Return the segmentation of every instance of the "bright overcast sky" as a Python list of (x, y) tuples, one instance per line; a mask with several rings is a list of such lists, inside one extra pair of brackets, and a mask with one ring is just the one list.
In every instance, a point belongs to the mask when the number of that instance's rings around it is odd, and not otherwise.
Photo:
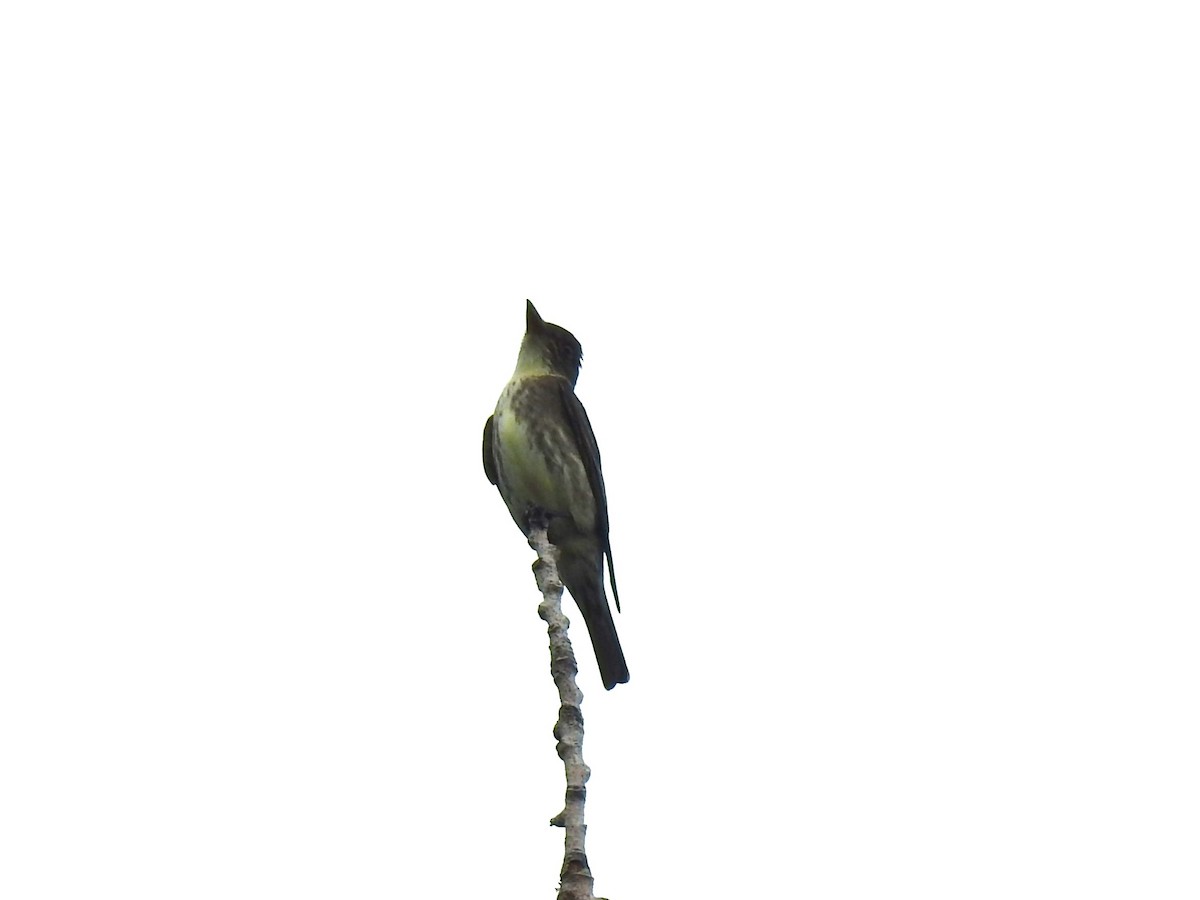
[(551, 733), (556, 709), (529, 550), (479, 463), (481, 429), (516, 361), (527, 298), (580, 339), (586, 353), (579, 387), (603, 451), (630, 684), (603, 692), (582, 628), (576, 631), (587, 726), (589, 852), (599, 895), (614, 898), (1195, 898), (1200, 799), (1197, 426), (1198, 72), (1195, 31), (1178, 3), (601, 5), (251, 3), (12, 3), (0, 15), (0, 428), (0, 895), (9, 898), (552, 898), (558, 876), (563, 776)]

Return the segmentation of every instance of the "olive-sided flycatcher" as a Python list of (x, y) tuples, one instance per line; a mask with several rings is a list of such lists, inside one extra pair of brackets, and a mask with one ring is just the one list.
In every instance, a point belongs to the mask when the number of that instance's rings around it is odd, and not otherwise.
[(531, 302), (527, 302), (527, 327), (513, 375), (500, 397), (493, 415), (486, 420), (483, 438), (483, 463), (488, 479), (497, 486), (515, 522), (528, 537), (530, 512), (541, 512), (548, 521), (548, 539), (559, 551), (558, 569), (562, 582), (575, 600), (585, 620), (606, 690), (630, 679), (605, 592), (602, 569), (607, 558), (614, 599), (620, 610), (612, 564), (607, 507), (599, 450), (585, 409), (574, 393), (582, 358), (581, 345), (569, 331), (543, 320)]

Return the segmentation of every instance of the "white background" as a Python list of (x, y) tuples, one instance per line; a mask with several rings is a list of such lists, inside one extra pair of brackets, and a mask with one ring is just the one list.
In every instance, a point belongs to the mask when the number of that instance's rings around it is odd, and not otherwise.
[(590, 781), (588, 847), (602, 897), (1194, 898), (1199, 888), (1197, 384), (1197, 35), (1181, 4), (568, 4), (16, 3), (0, 14), (0, 403), (0, 895), (9, 898), (551, 898), (561, 857), (562, 774), (550, 731), (556, 708), (527, 547), (479, 464), (481, 427), (515, 362), (527, 297), (579, 337), (587, 354), (579, 387), (603, 449), (631, 684), (604, 693), (579, 631)]

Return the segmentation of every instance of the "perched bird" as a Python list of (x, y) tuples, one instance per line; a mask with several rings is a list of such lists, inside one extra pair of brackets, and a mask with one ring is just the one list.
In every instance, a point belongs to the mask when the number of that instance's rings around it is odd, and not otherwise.
[(575, 600), (585, 620), (606, 690), (630, 679), (605, 592), (603, 574), (605, 557), (618, 612), (619, 604), (609, 540), (609, 523), (599, 450), (585, 409), (574, 393), (582, 358), (581, 345), (568, 330), (544, 321), (531, 302), (527, 302), (527, 325), (513, 376), (504, 389), (483, 433), (483, 465), (489, 481), (496, 485), (513, 518), (526, 537), (530, 532), (530, 513), (541, 512), (548, 522), (548, 539), (559, 551), (558, 570), (563, 584)]

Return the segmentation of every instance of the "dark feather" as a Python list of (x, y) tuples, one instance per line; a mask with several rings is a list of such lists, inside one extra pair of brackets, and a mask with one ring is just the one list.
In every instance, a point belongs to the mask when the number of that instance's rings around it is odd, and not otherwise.
[(493, 425), (494, 415), (488, 417), (484, 427), (482, 450), (484, 472), (491, 483), (497, 485), (498, 479), (494, 451), (494, 432)]
[(569, 384), (559, 381), (559, 391), (566, 419), (570, 426), (586, 468), (596, 508), (596, 533), (608, 564), (610, 580), (614, 595), (614, 602), (619, 613), (620, 608), (609, 538), (609, 524), (606, 495), (603, 479), (600, 454), (594, 433), (585, 409)]

